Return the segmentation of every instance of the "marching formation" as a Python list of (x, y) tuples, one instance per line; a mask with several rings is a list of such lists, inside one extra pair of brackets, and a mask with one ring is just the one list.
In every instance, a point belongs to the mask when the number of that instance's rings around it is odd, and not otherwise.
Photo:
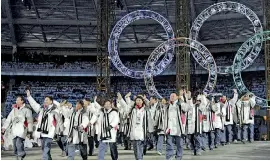
[[(248, 141), (253, 143), (254, 137), (254, 114), (255, 98), (252, 93), (247, 93), (238, 98), (237, 90), (233, 90), (233, 97), (228, 99), (225, 95), (220, 97), (201, 94), (195, 95), (185, 89), (181, 89), (178, 93), (171, 93), (168, 101), (164, 98), (160, 100), (153, 96), (148, 100), (145, 95), (141, 94), (131, 99), (131, 93), (128, 93), (124, 98), (119, 92), (116, 99), (95, 96), (92, 102), (88, 97), (82, 100), (78, 100), (75, 108), (66, 100), (60, 103), (54, 100), (49, 96), (45, 97), (43, 105), (38, 104), (32, 96), (29, 90), (26, 90), (28, 105), (22, 96), (17, 97), (16, 102), (2, 127), (2, 134), (10, 127), (12, 133), (14, 154), (18, 160), (24, 159), (26, 155), (24, 148), (24, 141), (27, 136), (36, 138), (41, 140), (42, 154), (42, 160), (52, 160), (51, 149), (52, 142), (55, 138), (62, 151), (62, 156), (70, 160), (74, 160), (76, 150), (79, 150), (83, 160), (87, 160), (87, 156), (92, 156), (96, 147), (98, 151), (98, 159), (103, 161), (109, 146), (112, 160), (116, 160), (119, 158), (117, 144), (123, 141), (125, 150), (133, 150), (136, 160), (142, 160), (144, 155), (147, 155), (147, 151), (156, 149), (157, 155), (164, 155), (164, 159), (182, 159), (183, 154), (184, 142), (186, 147), (194, 152), (194, 155), (202, 155), (202, 151), (214, 149), (234, 142), (241, 141), (245, 144)], [(33, 129), (33, 112), (38, 113), (38, 121), (36, 127)], [(166, 148), (162, 148), (165, 142)]]

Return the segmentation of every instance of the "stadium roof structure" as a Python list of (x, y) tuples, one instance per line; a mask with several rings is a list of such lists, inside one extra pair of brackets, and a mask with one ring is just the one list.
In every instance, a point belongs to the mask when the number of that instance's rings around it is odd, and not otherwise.
[[(41, 50), (45, 55), (49, 48), (51, 54), (69, 55), (70, 54), (81, 54), (96, 55), (97, 23), (96, 10), (97, 0), (23, 0), (24, 4), (19, 0), (1, 0), (1, 39), (2, 52), (11, 52), (14, 44), (23, 49), (36, 50)], [(223, 12), (213, 16), (206, 21), (200, 30), (199, 41), (203, 44), (207, 46), (210, 51), (214, 53), (225, 52), (235, 52), (245, 40), (246, 40), (255, 33), (252, 25), (246, 17), (240, 14), (231, 12)], [(149, 55), (154, 48), (167, 39), (166, 34), (161, 25), (154, 21), (150, 20), (139, 20), (126, 27), (121, 36), (120, 43), (121, 55)], [(116, 8), (116, 21), (128, 13), (140, 9), (146, 9), (156, 11), (168, 19), (174, 28), (175, 24), (175, 0), (120, 0), (122, 7)], [(206, 8), (213, 4), (222, 1), (216, 0), (190, 0), (190, 25), (193, 22), (197, 15)], [(262, 0), (234, 0), (234, 2), (241, 3), (253, 10), (263, 23), (263, 9)]]

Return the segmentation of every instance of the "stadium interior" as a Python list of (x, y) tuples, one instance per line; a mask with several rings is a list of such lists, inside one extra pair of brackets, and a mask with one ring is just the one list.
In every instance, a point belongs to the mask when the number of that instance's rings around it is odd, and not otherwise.
[[(68, 99), (74, 106), (78, 99), (88, 97), (92, 98), (100, 92), (96, 89), (97, 83), (97, 49), (98, 35), (97, 0), (1, 0), (1, 104), (2, 116), (6, 117), (9, 113), (17, 95), (21, 94), (25, 95), (25, 89), (30, 87), (32, 93), (39, 103), (42, 103), (45, 95), (49, 95), (58, 101)], [(207, 20), (200, 29), (198, 41), (205, 45), (214, 57), (218, 67), (232, 65), (234, 57), (241, 44), (255, 34), (252, 24), (244, 15), (228, 11), (216, 14)], [(144, 70), (148, 57), (157, 46), (167, 40), (167, 35), (160, 24), (152, 20), (139, 20), (126, 27), (120, 37), (119, 48), (119, 55), (124, 65), (131, 69), (138, 70)], [(115, 23), (125, 15), (135, 10), (142, 9), (155, 11), (167, 18), (175, 31), (176, 17), (175, 0), (115, 0), (114, 18), (110, 31)], [(261, 53), (250, 67), (242, 71), (242, 79), (249, 90), (259, 97), (266, 98), (265, 50), (262, 49)], [(110, 63), (110, 91), (115, 94), (120, 91), (123, 95), (130, 92), (134, 95), (142, 92), (147, 93), (144, 80), (129, 78), (118, 71), (112, 63)], [(170, 93), (176, 90), (176, 59), (159, 75), (154, 77), (155, 84), (158, 90), (163, 96), (168, 97)], [(208, 76), (208, 71), (204, 69), (190, 55), (190, 90), (194, 93), (200, 92), (205, 86)], [(219, 74), (214, 92), (223, 93), (231, 97), (236, 87), (231, 74), (223, 75)], [(215, 3), (222, 2), (219, 0), (190, 0), (188, 4), (190, 9), (189, 18), (190, 27), (195, 19), (204, 9)], [(264, 23), (263, 0), (232, 0), (243, 4), (253, 10)], [(262, 115), (266, 115), (266, 109), (261, 109)]]

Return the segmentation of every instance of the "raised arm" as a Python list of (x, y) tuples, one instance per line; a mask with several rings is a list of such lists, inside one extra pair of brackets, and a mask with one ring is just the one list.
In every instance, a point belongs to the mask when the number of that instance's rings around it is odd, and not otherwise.
[(134, 104), (133, 100), (132, 102), (130, 98), (131, 92), (129, 92), (125, 97), (126, 103), (122, 98), (120, 101), (121, 107), (122, 105), (125, 109), (125, 113), (128, 114), (133, 106), (135, 106), (132, 104)]
[(133, 101), (130, 99), (131, 93), (130, 91), (125, 97), (125, 100), (127, 105), (132, 107), (134, 105), (134, 101)]
[(250, 99), (250, 103), (252, 108), (254, 108), (256, 104), (256, 97), (253, 95)]
[(232, 105), (236, 104), (236, 103), (238, 99), (238, 94), (236, 89), (232, 90), (234, 91), (234, 97), (230, 100), (230, 104), (234, 104)]
[(32, 97), (30, 94), (30, 91), (28, 90), (26, 91), (27, 97), (27, 99), (30, 105), (36, 113), (39, 113), (41, 108), (41, 105), (36, 102)]
[(189, 111), (190, 110), (194, 107), (193, 102), (191, 97), (191, 93), (189, 90), (186, 94), (185, 92), (186, 99), (187, 97), (186, 103), (182, 101), (183, 102), (179, 102), (181, 106), (181, 109), (185, 112)]

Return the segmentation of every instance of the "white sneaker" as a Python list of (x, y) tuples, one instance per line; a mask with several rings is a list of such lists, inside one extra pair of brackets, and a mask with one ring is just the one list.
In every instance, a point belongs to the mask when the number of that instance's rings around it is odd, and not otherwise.
[(158, 151), (156, 152), (160, 155), (162, 155), (162, 153)]
[(237, 143), (239, 141), (235, 140), (234, 139), (234, 143)]

